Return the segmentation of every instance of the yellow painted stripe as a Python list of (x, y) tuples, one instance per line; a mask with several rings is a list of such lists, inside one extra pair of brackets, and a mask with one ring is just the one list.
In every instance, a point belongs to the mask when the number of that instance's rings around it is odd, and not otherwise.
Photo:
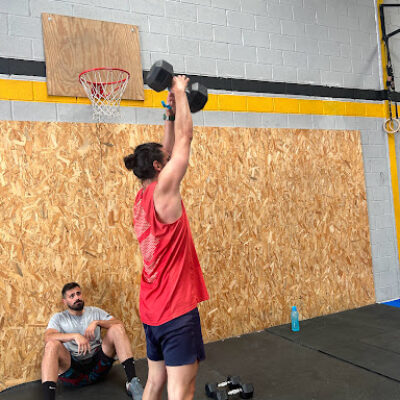
[(213, 94), (209, 94), (208, 96), (208, 100), (204, 108), (205, 111), (218, 111), (219, 109), (218, 95)]
[[(48, 96), (47, 91), (47, 86), (46, 82), (32, 82), (33, 96), (33, 101), (40, 102), (49, 102), (72, 103), (76, 103), (76, 97), (56, 96)], [(1, 91), (1, 84), (0, 86), (0, 93)]]
[(78, 97), (76, 99), (76, 103), (81, 104), (86, 104), (90, 105), (91, 103), (89, 99), (88, 98), (84, 98)]
[(396, 224), (397, 242), (398, 248), (400, 248), (400, 234), (399, 230), (400, 226), (400, 199), (398, 181), (397, 162), (396, 157), (396, 153), (395, 140), (394, 135), (388, 135), (389, 149), (390, 168), (391, 172), (391, 179), (393, 196), (395, 219)]
[(166, 101), (168, 95), (168, 92), (166, 91), (161, 92), (157, 92), (149, 90), (144, 91), (147, 92), (153, 92), (152, 95), (152, 99), (151, 101), (152, 107), (162, 107), (161, 101), (167, 102)]
[(346, 107), (345, 102), (335, 101), (323, 101), (323, 114), (326, 115), (345, 115)]
[[(397, 244), (398, 250), (400, 249), (400, 199), (397, 166), (396, 151), (394, 135), (388, 135), (388, 143), (389, 151), (390, 167), (392, 188), (394, 208), (395, 220), (396, 231), (397, 237)], [(386, 90), (387, 88), (387, 76), (386, 49), (383, 44), (381, 24), (382, 22), (380, 18), (379, 6), (384, 3), (384, 0), (378, 0), (377, 3), (379, 26), (379, 34), (381, 49), (382, 61), (383, 83)], [(385, 118), (389, 118), (389, 105), (388, 101), (385, 101)], [(399, 253), (399, 261), (400, 259), (400, 251), (397, 252)]]
[(324, 111), (323, 102), (319, 100), (303, 100), (299, 105), (301, 114), (320, 114), (322, 115)]
[(29, 101), (33, 101), (33, 82), (29, 81), (1, 80), (0, 85), (0, 100), (12, 100)]
[[(148, 108), (149, 107), (153, 107), (154, 102), (153, 101), (153, 96), (157, 93), (151, 90), (145, 90), (144, 93), (144, 101), (136, 100), (122, 100), (121, 102), (121, 106), (132, 107), (144, 107)], [(165, 100), (167, 96), (166, 92), (165, 91)]]
[[(275, 113), (350, 116), (384, 118), (387, 112), (384, 103), (369, 103), (353, 101), (324, 100), (253, 96), (230, 95), (224, 94), (209, 94), (209, 98), (204, 110), (209, 111)], [(24, 101), (90, 104), (89, 98), (84, 97), (48, 96), (46, 82), (12, 80), (8, 79), (0, 79), (0, 100), (15, 100)], [(147, 88), (144, 92), (144, 101), (122, 100), (121, 106), (130, 107), (162, 108), (161, 101), (167, 99), (167, 91), (157, 93)]]
[[(366, 103), (346, 102), (345, 107), (345, 115), (348, 116), (359, 116), (363, 117), (366, 116)], [(385, 113), (384, 108), (381, 108), (380, 118), (381, 117), (383, 117), (384, 113)]]
[(274, 111), (274, 100), (273, 98), (265, 97), (254, 97), (248, 96), (247, 103), (247, 111), (250, 112), (260, 112), (269, 113)]
[(274, 112), (279, 113), (283, 113), (298, 114), (300, 110), (300, 105), (301, 99), (300, 101), (296, 99), (292, 98), (274, 98)]
[(247, 96), (227, 95), (218, 95), (218, 110), (221, 111), (247, 111)]

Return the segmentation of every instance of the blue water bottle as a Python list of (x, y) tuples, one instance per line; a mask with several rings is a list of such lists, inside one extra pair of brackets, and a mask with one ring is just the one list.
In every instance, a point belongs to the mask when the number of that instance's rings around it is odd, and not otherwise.
[(299, 323), (299, 316), (296, 305), (292, 307), (291, 316), (291, 328), (293, 332), (297, 332), (300, 330)]

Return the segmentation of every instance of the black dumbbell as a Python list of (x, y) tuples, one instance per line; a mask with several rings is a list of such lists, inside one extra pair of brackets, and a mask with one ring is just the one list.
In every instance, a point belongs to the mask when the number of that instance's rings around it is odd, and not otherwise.
[(187, 92), (188, 100), (191, 113), (195, 113), (203, 109), (208, 100), (208, 95), (207, 88), (203, 85), (197, 82), (192, 83), (189, 88)]
[[(172, 65), (164, 60), (159, 60), (153, 64), (146, 78), (146, 82), (149, 87), (157, 92), (159, 92), (171, 87), (174, 74)], [(191, 112), (195, 113), (203, 109), (208, 99), (208, 92), (205, 86), (197, 82), (190, 85), (190, 86), (186, 91)]]
[(252, 384), (242, 384), (241, 387), (231, 390), (230, 390), (226, 393), (227, 397), (223, 398), (224, 397), (217, 398), (217, 400), (228, 400), (228, 395), (229, 396), (239, 394), (240, 398), (245, 399), (249, 399), (253, 397), (254, 389), (254, 388)]
[(218, 383), (207, 383), (205, 386), (206, 395), (211, 398), (215, 398), (217, 392), (222, 388), (228, 388), (228, 390), (239, 388), (241, 386), (240, 377), (238, 376), (228, 376), (226, 381), (225, 381)]
[[(206, 392), (207, 396), (216, 400), (228, 400), (229, 396), (239, 394), (240, 398), (245, 399), (249, 399), (253, 397), (254, 389), (252, 384), (242, 384), (239, 376), (229, 377), (229, 375), (226, 381), (219, 383), (211, 383), (206, 384)], [(225, 388), (228, 390), (221, 390), (221, 388)]]

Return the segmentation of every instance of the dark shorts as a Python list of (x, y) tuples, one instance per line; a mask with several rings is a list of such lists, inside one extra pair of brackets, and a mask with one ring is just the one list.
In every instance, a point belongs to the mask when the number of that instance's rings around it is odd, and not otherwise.
[(113, 365), (114, 359), (109, 357), (103, 353), (101, 346), (99, 346), (97, 351), (92, 358), (88, 360), (78, 361), (71, 357), (71, 365), (68, 370), (59, 376), (59, 380), (65, 385), (69, 386), (80, 387), (94, 383), (105, 378)]
[(152, 326), (143, 324), (146, 335), (147, 357), (152, 361), (159, 361), (164, 360), (167, 366), (178, 366), (192, 364), (197, 361), (201, 361), (205, 359), (205, 353), (201, 330), (200, 319), (198, 309), (196, 308), (191, 311), (166, 323), (159, 326)]

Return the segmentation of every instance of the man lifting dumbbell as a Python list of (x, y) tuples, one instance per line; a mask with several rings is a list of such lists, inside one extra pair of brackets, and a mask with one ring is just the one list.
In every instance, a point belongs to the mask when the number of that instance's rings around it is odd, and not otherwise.
[[(164, 60), (159, 60), (153, 64), (146, 78), (146, 82), (149, 87), (158, 92), (171, 88), (173, 78), (174, 74), (172, 65)], [(196, 82), (190, 85), (190, 89), (186, 87), (186, 94), (188, 99), (190, 112), (195, 113), (203, 109), (208, 99), (208, 95), (207, 88), (201, 84)]]
[[(140, 179), (142, 187), (137, 194), (134, 207), (134, 228), (143, 258), (143, 268), (140, 295), (140, 315), (145, 329), (149, 372), (142, 400), (160, 400), (165, 383), (168, 378), (168, 400), (193, 400), (199, 361), (204, 360), (205, 355), (197, 304), (209, 298), (190, 230), (189, 223), (180, 193), (180, 184), (188, 168), (193, 129), (193, 122), (189, 107), (187, 93), (188, 77), (178, 75), (172, 78), (168, 101), (172, 107), (166, 111), (164, 135), (162, 143), (144, 143), (135, 148), (134, 153), (124, 158), (126, 169), (131, 170)], [(158, 70), (159, 74), (163, 75), (163, 70)]]

